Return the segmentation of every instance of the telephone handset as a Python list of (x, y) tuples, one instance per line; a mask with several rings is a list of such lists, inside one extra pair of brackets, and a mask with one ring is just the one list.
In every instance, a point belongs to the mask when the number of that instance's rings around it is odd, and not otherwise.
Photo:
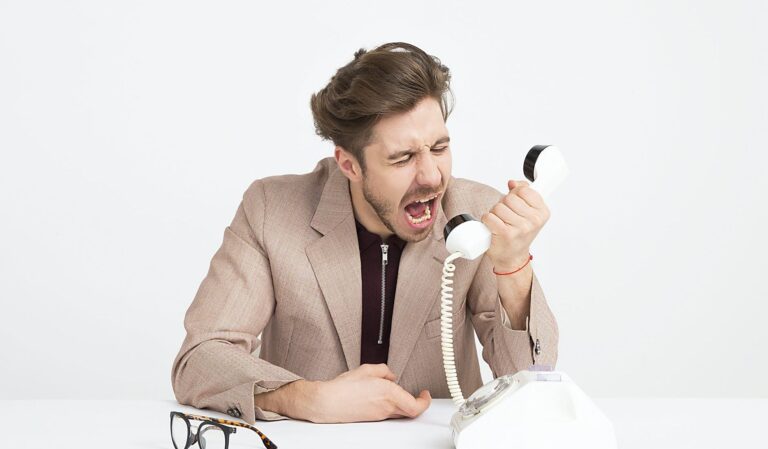
[[(491, 242), (491, 233), (485, 225), (468, 214), (461, 214), (449, 220), (444, 229), (446, 246), (450, 253), (444, 263), (441, 294), (441, 345), (446, 379), (453, 401), (459, 408), (450, 421), (454, 444), (457, 449), (472, 448), (488, 449), (514, 447), (520, 449), (533, 449), (562, 447), (600, 449), (616, 449), (616, 441), (612, 424), (583, 391), (578, 388), (565, 373), (535, 366), (512, 375), (502, 376), (481, 387), (465, 400), (457, 378), (453, 348), (452, 321), (452, 278), (455, 266), (452, 262), (458, 258), (475, 259), (487, 251)], [(523, 167), (524, 175), (531, 182), (530, 186), (546, 199), (567, 177), (569, 170), (558, 148), (550, 145), (536, 145), (527, 153)]]
[[(523, 169), (525, 177), (531, 182), (530, 187), (537, 191), (545, 199), (564, 181), (569, 172), (568, 168), (561, 153), (557, 147), (549, 145), (537, 145), (530, 149), (525, 159)], [(486, 226), (468, 214), (461, 214), (449, 220), (445, 227), (444, 231), (446, 246), (450, 253), (461, 252), (461, 257), (472, 260), (483, 254), (490, 247), (491, 239), (491, 234)]]

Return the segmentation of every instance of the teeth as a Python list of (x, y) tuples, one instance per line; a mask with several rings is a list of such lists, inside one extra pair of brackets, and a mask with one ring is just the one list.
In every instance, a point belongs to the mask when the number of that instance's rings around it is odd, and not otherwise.
[(428, 202), (430, 201), (435, 198), (436, 198), (437, 195), (435, 195), (426, 199), (418, 200), (415, 202), (424, 203)]
[(427, 205), (424, 214), (419, 218), (415, 218), (411, 216), (407, 211), (406, 214), (410, 222), (414, 224), (419, 224), (430, 219), (431, 219), (431, 211), (429, 207), (429, 205)]

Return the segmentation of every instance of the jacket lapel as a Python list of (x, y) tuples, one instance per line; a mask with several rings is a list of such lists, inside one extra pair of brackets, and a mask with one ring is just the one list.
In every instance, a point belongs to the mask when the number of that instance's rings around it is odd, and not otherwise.
[[(334, 165), (327, 181), (311, 223), (312, 228), (324, 235), (306, 247), (306, 253), (316, 277), (338, 334), (349, 371), (360, 365), (362, 313), (362, 286), (360, 257), (353, 211), (347, 178)], [(431, 310), (439, 307), (443, 261), (449, 254), (444, 244), (443, 229), (447, 221), (442, 203), (429, 237), (417, 243), (410, 242), (406, 245), (400, 261), (389, 348), (388, 365), (399, 381)]]
[(360, 257), (353, 211), (347, 178), (334, 166), (326, 184), (310, 225), (324, 236), (307, 246), (306, 253), (324, 297), (342, 346), (347, 364), (350, 370), (360, 366), (360, 338), (362, 310), (362, 286)]
[(443, 229), (447, 221), (441, 206), (430, 236), (420, 242), (406, 244), (399, 266), (388, 358), (388, 365), (399, 381), (431, 310), (439, 307), (443, 261), (449, 254), (444, 244)]

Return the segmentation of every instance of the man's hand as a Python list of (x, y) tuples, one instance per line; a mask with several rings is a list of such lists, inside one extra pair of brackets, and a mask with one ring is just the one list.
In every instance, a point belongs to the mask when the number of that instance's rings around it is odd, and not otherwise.
[(513, 271), (525, 264), (528, 259), (531, 243), (550, 216), (550, 212), (540, 194), (529, 187), (529, 182), (508, 180), (509, 193), (487, 213), (482, 216), (481, 221), (488, 227), (492, 234), (491, 245), (487, 253), (497, 272)]
[(425, 411), (431, 403), (431, 396), (427, 390), (421, 391), (418, 397), (414, 397), (394, 382), (396, 377), (385, 364), (364, 364), (357, 368), (344, 373), (329, 381), (297, 381), (271, 392), (256, 395), (256, 405), (266, 410), (274, 411), (284, 415), (317, 423), (340, 423), (370, 421), (380, 421), (385, 419), (406, 417), (413, 418)]

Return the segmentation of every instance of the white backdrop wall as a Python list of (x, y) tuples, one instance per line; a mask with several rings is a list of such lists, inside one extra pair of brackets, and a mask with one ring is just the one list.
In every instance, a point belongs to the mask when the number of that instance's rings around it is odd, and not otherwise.
[(0, 398), (171, 398), (170, 365), (184, 337), (182, 319), (245, 189), (256, 177), (308, 171), (333, 148), (314, 134), (308, 101), (357, 50), (392, 41), (409, 41), (437, 56), (452, 69), (456, 107), (449, 121), (456, 176), (479, 180), (503, 190), (508, 178), (522, 179), (521, 161), (533, 144), (555, 143), (565, 152), (573, 174), (548, 203), (554, 215), (533, 244), (534, 265), (561, 328), (559, 368), (567, 372), (592, 396), (768, 397), (768, 284), (761, 278), (768, 250), (766, 202), (768, 40), (766, 3), (739, 1), (431, 2), (262, 2), (134, 1), (0, 1)]

